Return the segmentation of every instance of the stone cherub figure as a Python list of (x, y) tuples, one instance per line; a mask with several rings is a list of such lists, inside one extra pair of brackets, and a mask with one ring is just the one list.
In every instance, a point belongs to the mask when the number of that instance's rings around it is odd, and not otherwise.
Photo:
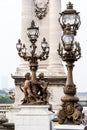
[(24, 94), (24, 97), (22, 101), (22, 104), (33, 104), (31, 105), (36, 104), (47, 104), (48, 103), (49, 93), (47, 90), (47, 85), (48, 85), (44, 80), (44, 74), (42, 73), (40, 73), (38, 77), (40, 77), (38, 79), (34, 81), (30, 79), (32, 78), (31, 77), (30, 73), (26, 73), (25, 76), (25, 82), (24, 83), (20, 88)]

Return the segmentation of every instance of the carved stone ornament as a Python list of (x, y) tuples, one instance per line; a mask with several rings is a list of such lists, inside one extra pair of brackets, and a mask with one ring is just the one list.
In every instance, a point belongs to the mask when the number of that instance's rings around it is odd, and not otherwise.
[(40, 19), (43, 19), (46, 15), (48, 11), (48, 6), (49, 0), (34, 0), (35, 10), (36, 17)]

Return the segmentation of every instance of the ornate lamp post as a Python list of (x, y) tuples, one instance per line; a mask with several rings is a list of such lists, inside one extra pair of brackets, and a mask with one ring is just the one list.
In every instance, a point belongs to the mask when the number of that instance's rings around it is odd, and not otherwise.
[(76, 35), (76, 31), (79, 27), (80, 23), (80, 18), (75, 10), (73, 10), (73, 7), (71, 3), (69, 1), (69, 4), (67, 6), (67, 10), (66, 10), (59, 14), (61, 15), (59, 19), (60, 23), (61, 26), (63, 30), (63, 34), (61, 38), (62, 43), (58, 45), (60, 46), (59, 47), (58, 52), (63, 61), (64, 61), (68, 64), (66, 64), (67, 68), (67, 78), (66, 83), (64, 87), (64, 92), (65, 96), (61, 98), (62, 104), (62, 108), (59, 112), (58, 115), (58, 119), (60, 124), (81, 124), (82, 118), (82, 107), (79, 103), (78, 105), (79, 98), (76, 95), (76, 87), (73, 81), (73, 76), (72, 72), (74, 65), (73, 63), (78, 60), (81, 56), (81, 49), (79, 43), (77, 43), (74, 39), (74, 35)]
[[(43, 41), (41, 43), (42, 53), (38, 55), (37, 55), (36, 51), (37, 45), (36, 47), (36, 43), (38, 36), (39, 32), (39, 28), (35, 26), (35, 22), (33, 20), (31, 23), (31, 27), (29, 28), (27, 28), (27, 34), (31, 43), (30, 47), (31, 49), (30, 55), (28, 55), (27, 48), (26, 49), (25, 44), (22, 44), (20, 39), (19, 38), (17, 45), (16, 43), (16, 47), (18, 51), (19, 56), (24, 59), (24, 60), (29, 62), (30, 66), (30, 69), (32, 73), (31, 80), (30, 78), (30, 74), (27, 74), (29, 82), (28, 81), (28, 85), (26, 88), (26, 84), (25, 86), (25, 90), (24, 92), (25, 96), (23, 100), (23, 104), (46, 104), (47, 102), (46, 97), (47, 99), (47, 95), (44, 96), (46, 96), (44, 100), (43, 95), (43, 91), (42, 93), (43, 89), (42, 91), (43, 87), (41, 85), (43, 84), (41, 84), (42, 82), (40, 81), (44, 79), (44, 75), (42, 75), (44, 74), (40, 75), (39, 79), (40, 78), (38, 81), (36, 78), (36, 72), (38, 68), (38, 60), (46, 60), (48, 57), (49, 52), (49, 48), (48, 43), (47, 43), (45, 38), (43, 38)], [(47, 93), (46, 87), (47, 87), (46, 83), (43, 83), (44, 87), (44, 91), (46, 95)], [(26, 89), (27, 87), (29, 89)]]

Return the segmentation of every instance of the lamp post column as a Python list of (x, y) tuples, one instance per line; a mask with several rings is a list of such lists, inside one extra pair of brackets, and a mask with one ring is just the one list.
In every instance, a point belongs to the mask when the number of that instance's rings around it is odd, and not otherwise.
[(74, 65), (70, 63), (67, 63), (66, 68), (67, 66), (67, 75), (66, 86), (69, 85), (73, 86), (73, 78), (72, 73)]

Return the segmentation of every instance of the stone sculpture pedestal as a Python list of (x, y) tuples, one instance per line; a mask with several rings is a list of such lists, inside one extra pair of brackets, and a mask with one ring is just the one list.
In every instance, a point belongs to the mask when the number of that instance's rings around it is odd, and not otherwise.
[(50, 127), (50, 123), (53, 118), (53, 114), (52, 112), (48, 110), (49, 106), (50, 105), (21, 105), (20, 108), (21, 106), (21, 111), (16, 115), (15, 126), (15, 130), (48, 130), (52, 129)]

